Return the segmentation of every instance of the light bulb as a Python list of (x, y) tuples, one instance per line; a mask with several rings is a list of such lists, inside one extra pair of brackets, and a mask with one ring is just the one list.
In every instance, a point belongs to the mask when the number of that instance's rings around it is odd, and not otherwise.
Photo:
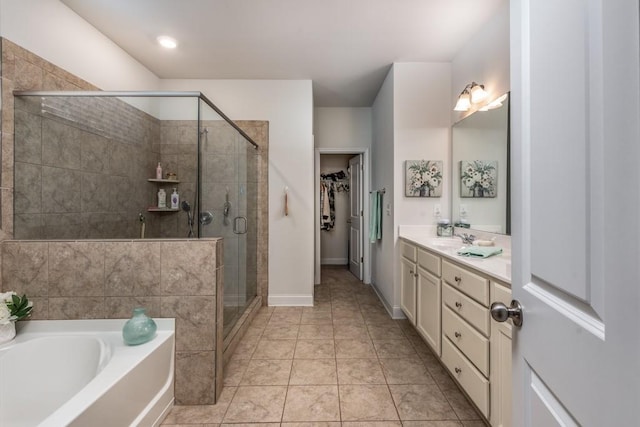
[(471, 94), (471, 102), (474, 103), (478, 103), (482, 101), (487, 98), (488, 94), (484, 89), (482, 85), (480, 85), (476, 84), (472, 86), (470, 94)]
[(455, 107), (454, 106), (454, 111), (468, 111), (471, 105), (470, 98), (468, 91), (465, 90), (459, 97)]

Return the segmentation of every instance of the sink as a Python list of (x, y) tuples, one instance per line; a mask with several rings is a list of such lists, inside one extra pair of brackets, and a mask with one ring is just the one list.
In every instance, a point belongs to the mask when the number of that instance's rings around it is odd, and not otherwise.
[(443, 237), (441, 238), (433, 238), (427, 242), (430, 247), (441, 250), (446, 251), (453, 250), (457, 250), (464, 246), (460, 239), (454, 238)]

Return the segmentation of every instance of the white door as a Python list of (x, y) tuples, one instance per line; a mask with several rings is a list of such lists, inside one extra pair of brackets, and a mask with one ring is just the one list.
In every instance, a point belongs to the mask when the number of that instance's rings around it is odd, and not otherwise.
[(523, 305), (523, 327), (513, 329), (513, 426), (640, 426), (640, 273), (640, 180), (639, 1), (631, 0), (511, 0), (511, 51), (513, 186), (513, 297)]
[(350, 213), (349, 240), (350, 244), (349, 257), (349, 270), (360, 280), (362, 280), (363, 270), (363, 250), (362, 233), (363, 211), (362, 176), (363, 166), (362, 155), (360, 154), (349, 160), (350, 180)]

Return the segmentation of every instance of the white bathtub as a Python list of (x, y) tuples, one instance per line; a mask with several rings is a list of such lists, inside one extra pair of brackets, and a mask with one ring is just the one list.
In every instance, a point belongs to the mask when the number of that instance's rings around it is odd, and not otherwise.
[(173, 405), (175, 319), (154, 319), (158, 326), (157, 336), (149, 342), (138, 346), (124, 346), (121, 330), (126, 320), (63, 320), (18, 322), (18, 335), (14, 341), (0, 346), (0, 426), (4, 427), (121, 426), (158, 426)]

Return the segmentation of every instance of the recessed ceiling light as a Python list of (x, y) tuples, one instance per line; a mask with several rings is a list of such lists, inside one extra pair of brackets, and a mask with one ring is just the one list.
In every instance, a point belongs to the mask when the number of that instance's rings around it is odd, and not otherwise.
[(177, 47), (177, 42), (174, 38), (167, 36), (158, 36), (157, 39), (158, 43), (163, 47), (169, 49), (173, 49)]

